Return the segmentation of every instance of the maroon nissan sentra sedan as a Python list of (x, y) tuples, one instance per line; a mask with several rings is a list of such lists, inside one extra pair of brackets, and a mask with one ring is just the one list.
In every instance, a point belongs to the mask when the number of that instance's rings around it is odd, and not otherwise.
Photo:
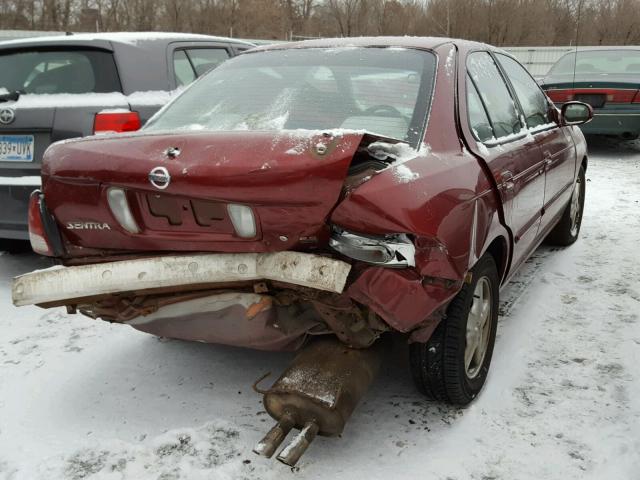
[(579, 236), (585, 192), (586, 144), (578, 126), (592, 118), (591, 106), (571, 101), (558, 110), (514, 57), (487, 45), (450, 39), (405, 37), (320, 40), (265, 47), (238, 56), (201, 78), (160, 112), (139, 133), (74, 140), (52, 145), (44, 154), (42, 190), (32, 194), (29, 217), (31, 242), (36, 252), (57, 258), (62, 266), (17, 277), (12, 288), (15, 305), (66, 306), (69, 311), (124, 324), (155, 335), (270, 350), (300, 350), (292, 365), (265, 393), (264, 406), (279, 421), (255, 450), (270, 457), (293, 426), (302, 431), (278, 458), (294, 465), (316, 434), (338, 435), (381, 364), (381, 337), (404, 334), (410, 343), (410, 368), (417, 385), (429, 398), (460, 405), (468, 404), (481, 390), (489, 369), (496, 332), (499, 291), (542, 241), (569, 246)]

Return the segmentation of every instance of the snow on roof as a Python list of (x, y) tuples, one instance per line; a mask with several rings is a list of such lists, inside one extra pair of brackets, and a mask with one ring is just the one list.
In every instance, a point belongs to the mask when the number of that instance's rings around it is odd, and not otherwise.
[(428, 37), (410, 36), (407, 35), (403, 36), (385, 36), (351, 37), (325, 38), (308, 40), (293, 42), (260, 46), (256, 50), (265, 50), (299, 48), (333, 48), (356, 47), (396, 47), (432, 49), (447, 43), (454, 43), (458, 45), (465, 45), (469, 47), (485, 45), (477, 42), (466, 40), (447, 38), (449, 37)]
[(119, 92), (105, 93), (67, 94), (22, 94), (16, 102), (8, 102), (2, 105), (17, 109), (58, 108), (91, 107), (116, 108), (129, 108), (129, 104), (136, 107), (145, 106), (160, 106), (165, 104), (175, 96), (180, 91), (165, 91), (160, 90), (154, 91), (135, 92), (129, 95), (125, 95)]

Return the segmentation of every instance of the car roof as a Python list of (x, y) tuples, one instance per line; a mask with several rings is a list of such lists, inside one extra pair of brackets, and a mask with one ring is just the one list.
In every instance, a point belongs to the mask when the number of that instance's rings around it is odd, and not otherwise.
[(441, 45), (451, 43), (466, 49), (479, 48), (497, 50), (496, 48), (482, 43), (472, 41), (442, 37), (423, 37), (401, 36), (381, 36), (377, 37), (359, 37), (337, 38), (327, 38), (275, 44), (260, 46), (252, 51), (278, 50), (283, 49), (308, 48), (329, 48), (352, 47), (392, 47), (426, 49), (432, 50)]
[(0, 48), (16, 48), (34, 46), (49, 46), (53, 45), (57, 46), (112, 42), (134, 46), (144, 43), (170, 43), (174, 41), (212, 41), (232, 43), (253, 47), (253, 44), (248, 42), (230, 38), (205, 35), (169, 32), (106, 32), (102, 33), (85, 33), (66, 35), (46, 36), (42, 36), (3, 41), (0, 42)]

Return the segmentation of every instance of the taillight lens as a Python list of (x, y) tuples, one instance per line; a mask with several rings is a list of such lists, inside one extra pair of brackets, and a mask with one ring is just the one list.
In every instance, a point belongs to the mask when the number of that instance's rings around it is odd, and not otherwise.
[(569, 101), (573, 100), (574, 94), (574, 90), (562, 89), (555, 89), (553, 90), (547, 90), (546, 93), (549, 98), (555, 103), (565, 103)]
[(28, 216), (29, 239), (33, 250), (39, 254), (49, 256), (54, 256), (53, 249), (48, 240), (41, 214), (41, 206), (42, 196), (41, 191), (37, 190), (31, 193), (29, 204)]
[(607, 96), (607, 103), (631, 103), (636, 95), (637, 90), (617, 89), (607, 89), (602, 92)]
[(599, 88), (586, 88), (584, 89), (551, 89), (546, 91), (547, 96), (555, 103), (564, 103), (575, 100), (577, 95), (605, 95), (607, 103), (625, 104), (632, 103), (640, 103), (639, 91), (634, 89), (621, 89)]
[(349, 232), (336, 228), (332, 234), (329, 243), (330, 247), (346, 256), (363, 262), (390, 267), (404, 267), (415, 266), (415, 246), (406, 234), (390, 234), (383, 236), (367, 236)]
[(96, 114), (94, 124), (94, 134), (117, 133), (136, 131), (142, 126), (138, 112), (122, 111), (124, 112), (101, 112)]

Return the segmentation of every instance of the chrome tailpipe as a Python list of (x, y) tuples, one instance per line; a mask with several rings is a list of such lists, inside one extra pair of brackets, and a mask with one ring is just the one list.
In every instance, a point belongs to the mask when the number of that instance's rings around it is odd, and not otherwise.
[(254, 448), (252, 452), (270, 459), (277, 449), (284, 440), (293, 427), (295, 423), (291, 415), (285, 414), (276, 424)]

